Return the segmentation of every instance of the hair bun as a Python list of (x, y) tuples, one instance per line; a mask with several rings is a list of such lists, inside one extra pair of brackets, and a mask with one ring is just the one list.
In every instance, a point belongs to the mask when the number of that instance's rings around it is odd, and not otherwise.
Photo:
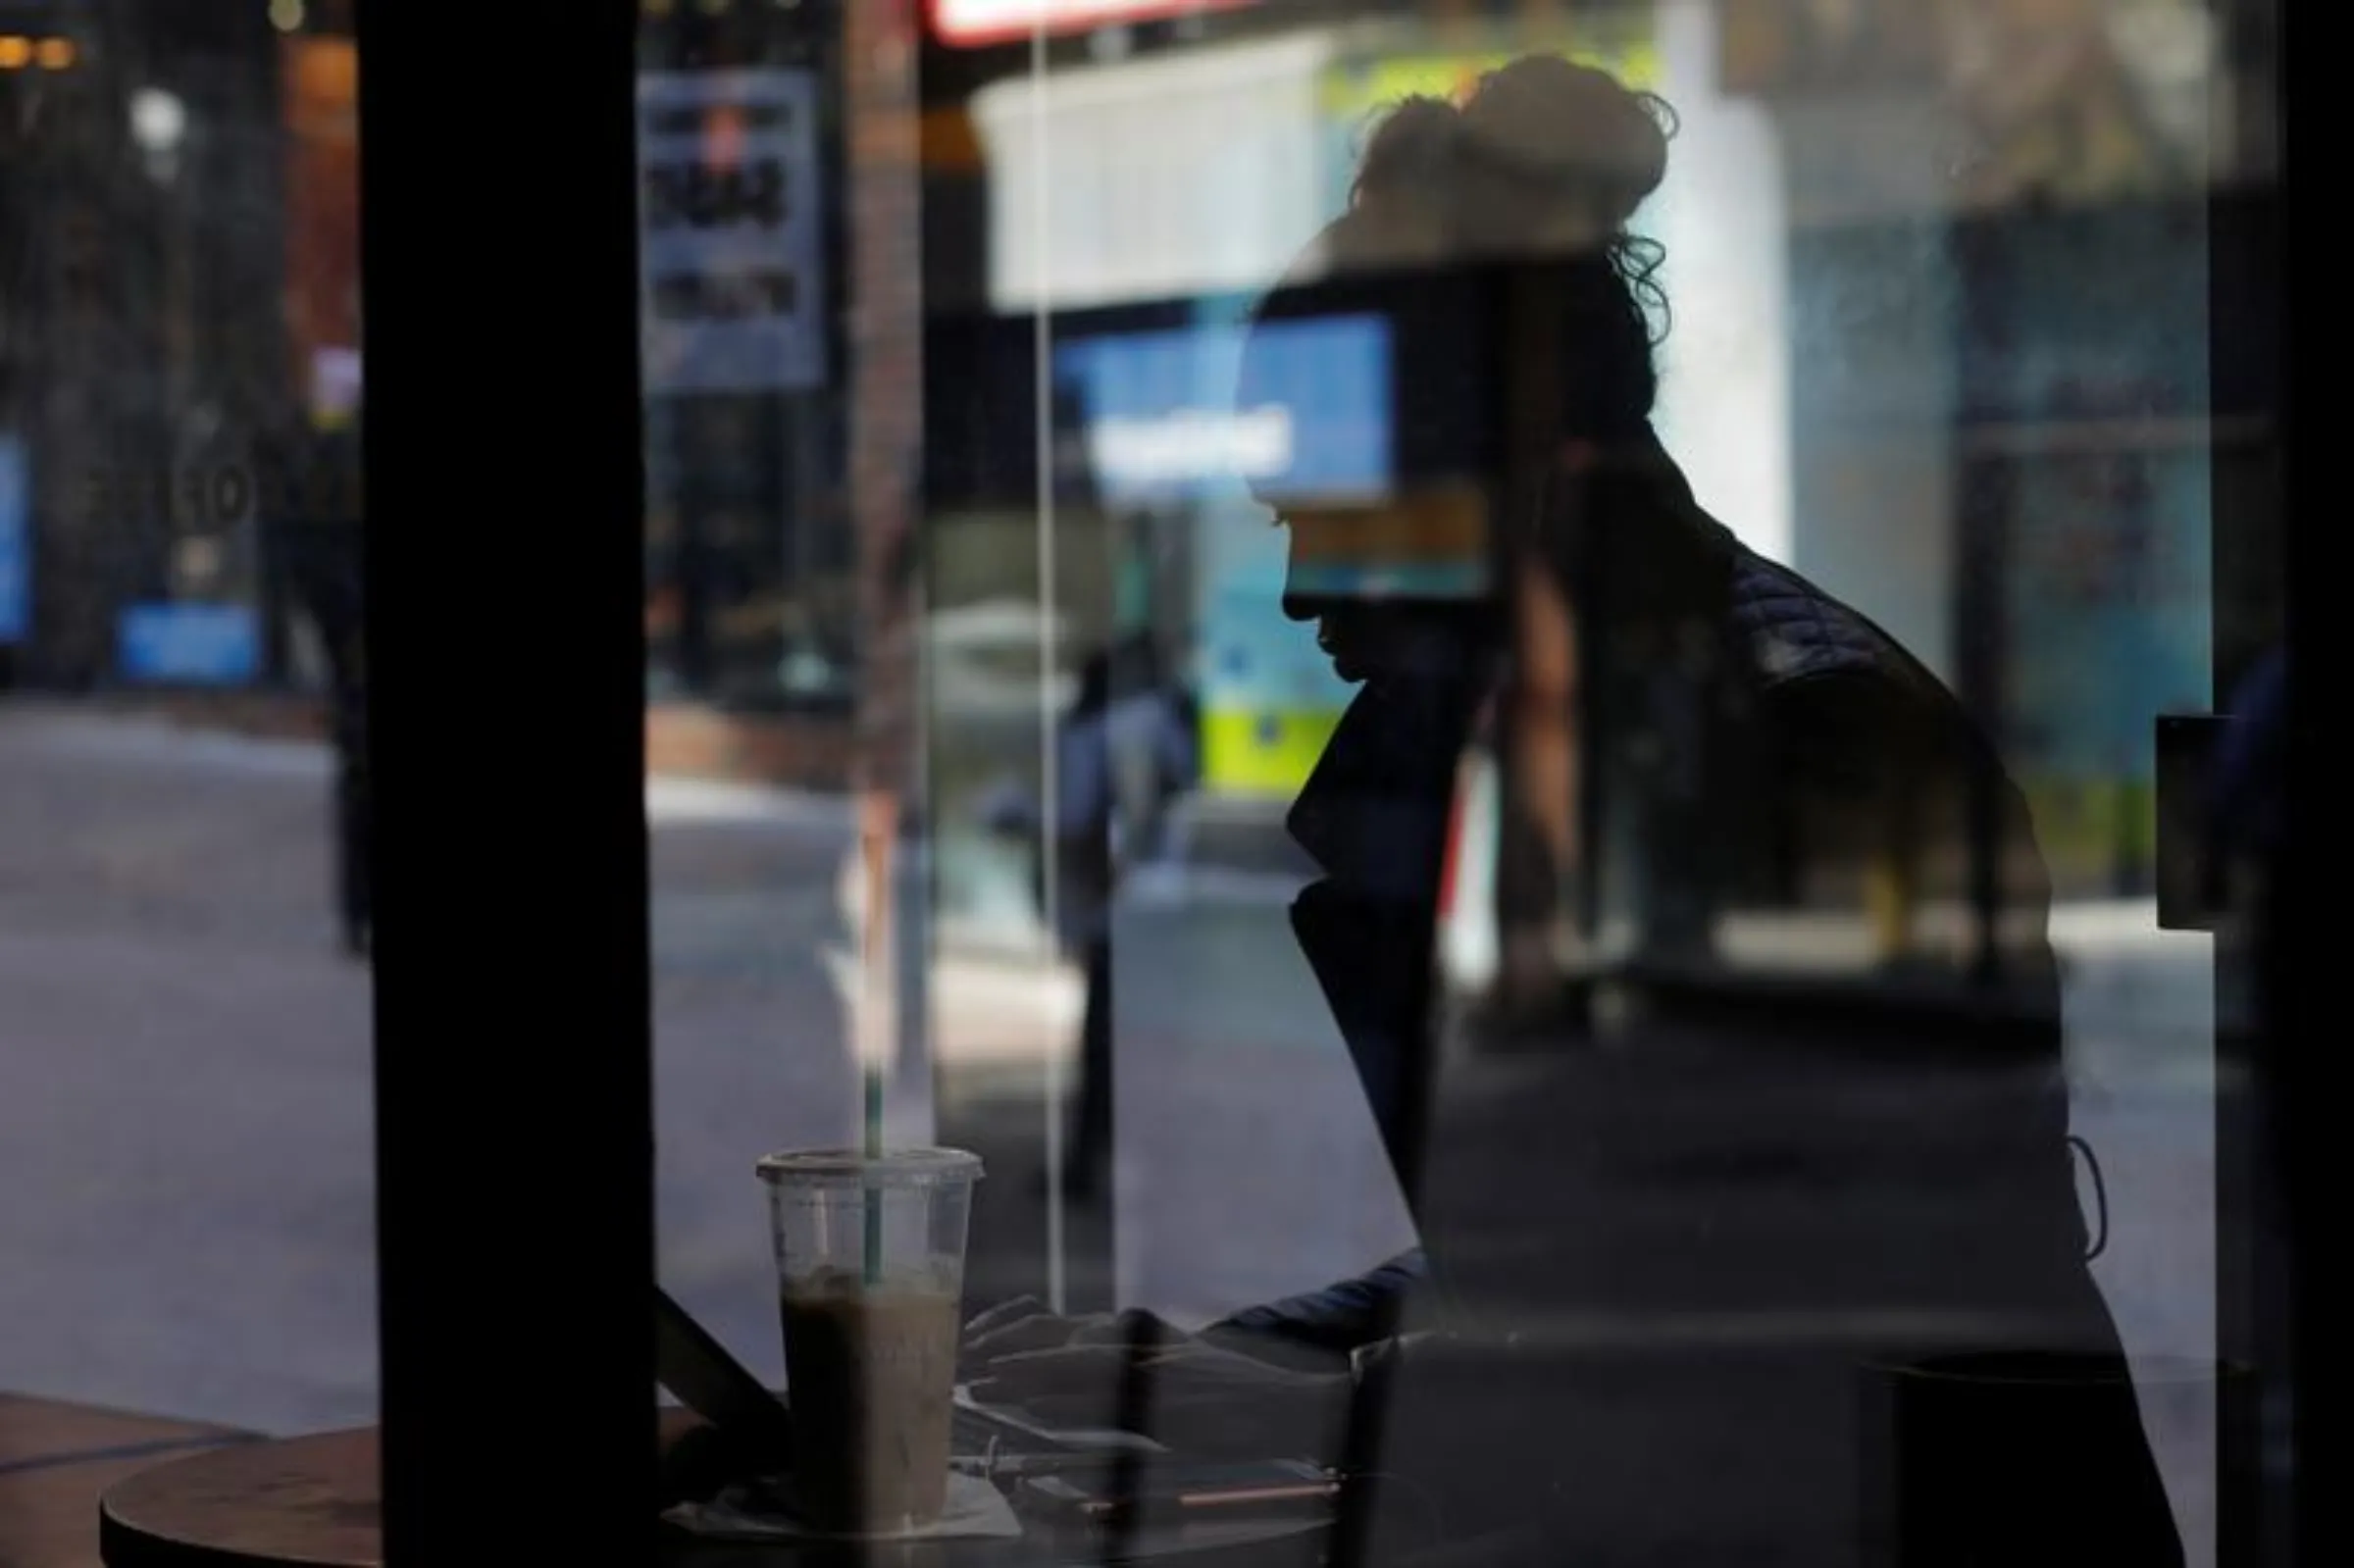
[(1457, 179), (1463, 148), (1461, 116), (1456, 106), (1440, 98), (1415, 95), (1396, 104), (1380, 119), (1361, 153), (1353, 194), (1358, 203), (1391, 202), (1421, 203), (1445, 198)]
[(1625, 261), (1628, 220), (1664, 179), (1672, 116), (1659, 99), (1630, 91), (1608, 73), (1556, 56), (1530, 55), (1485, 75), (1462, 106), (1432, 96), (1407, 98), (1377, 123), (1361, 155), (1350, 212), (1325, 234), (1326, 262), (1345, 267), (1411, 266), (1473, 256), (1609, 254)]
[(1607, 73), (1555, 56), (1522, 57), (1483, 77), (1459, 115), (1460, 130), (1472, 157), (1497, 167), (1516, 184), (1542, 183), (1567, 199), (1581, 199), (1599, 206), (1598, 216), (1611, 228), (1623, 225), (1664, 178), (1672, 121), (1659, 99), (1631, 91)]

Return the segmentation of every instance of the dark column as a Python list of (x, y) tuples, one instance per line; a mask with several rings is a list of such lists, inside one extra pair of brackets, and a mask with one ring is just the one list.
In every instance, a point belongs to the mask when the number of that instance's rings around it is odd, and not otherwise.
[(387, 3), (360, 11), (370, 695), (379, 838), (375, 957), (384, 1544), (388, 1564), (651, 1562), (655, 1556), (650, 1082), (641, 624), (641, 466), (633, 48), (636, 8), (625, 0), (524, 0), (466, 12)]

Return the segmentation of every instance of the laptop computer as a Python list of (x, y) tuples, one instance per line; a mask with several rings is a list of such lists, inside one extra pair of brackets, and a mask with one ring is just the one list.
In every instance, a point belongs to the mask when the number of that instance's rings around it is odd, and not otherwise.
[(726, 1440), (730, 1448), (748, 1462), (782, 1468), (790, 1458), (792, 1430), (791, 1415), (783, 1398), (766, 1388), (658, 1284), (653, 1290), (658, 1384)]

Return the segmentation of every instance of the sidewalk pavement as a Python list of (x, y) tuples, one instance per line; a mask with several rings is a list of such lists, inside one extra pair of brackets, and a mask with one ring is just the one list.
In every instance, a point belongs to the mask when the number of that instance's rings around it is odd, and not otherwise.
[[(739, 712), (695, 701), (663, 697), (647, 703), (646, 748), (655, 772), (761, 785), (792, 779), (825, 790), (842, 786), (849, 744), (846, 717), (837, 714), (782, 715)], [(129, 690), (99, 691), (76, 700), (74, 708), (94, 717), (223, 738), (323, 742), (330, 733), (327, 703), (317, 692), (277, 689), (192, 690)], [(22, 706), (45, 700), (3, 697)]]

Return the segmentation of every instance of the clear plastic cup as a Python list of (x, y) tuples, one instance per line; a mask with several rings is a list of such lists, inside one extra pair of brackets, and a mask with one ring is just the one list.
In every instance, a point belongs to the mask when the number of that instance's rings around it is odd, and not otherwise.
[(793, 1433), (792, 1498), (807, 1524), (842, 1535), (890, 1535), (934, 1522), (945, 1508), (965, 1248), (973, 1186), (983, 1170), (978, 1156), (955, 1149), (914, 1149), (872, 1155), (843, 1150), (784, 1152), (763, 1157), (756, 1169), (768, 1188)]

